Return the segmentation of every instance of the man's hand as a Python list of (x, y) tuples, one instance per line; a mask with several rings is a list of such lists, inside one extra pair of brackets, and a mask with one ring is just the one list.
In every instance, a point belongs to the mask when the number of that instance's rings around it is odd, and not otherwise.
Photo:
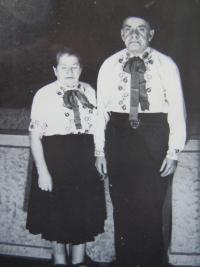
[(163, 177), (173, 174), (175, 172), (177, 165), (177, 161), (172, 159), (170, 159), (166, 157), (163, 161), (162, 165), (160, 169), (161, 175)]
[(38, 184), (39, 188), (44, 191), (48, 191), (51, 192), (53, 188), (52, 178), (48, 171), (49, 170), (43, 170), (39, 173)]
[(97, 170), (102, 177), (104, 179), (107, 175), (107, 165), (106, 160), (104, 156), (98, 156), (100, 157), (96, 157), (96, 160), (95, 165), (97, 169)]

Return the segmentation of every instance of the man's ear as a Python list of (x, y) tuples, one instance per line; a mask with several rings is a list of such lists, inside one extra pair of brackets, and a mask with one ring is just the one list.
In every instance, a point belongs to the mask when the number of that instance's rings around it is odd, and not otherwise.
[(149, 32), (149, 36), (148, 40), (150, 43), (152, 39), (153, 39), (155, 32), (154, 28), (153, 30), (152, 28)]
[(57, 71), (55, 67), (53, 65), (53, 70), (56, 77), (57, 77)]
[(124, 32), (122, 28), (121, 31), (121, 37), (123, 41), (125, 41), (124, 34)]

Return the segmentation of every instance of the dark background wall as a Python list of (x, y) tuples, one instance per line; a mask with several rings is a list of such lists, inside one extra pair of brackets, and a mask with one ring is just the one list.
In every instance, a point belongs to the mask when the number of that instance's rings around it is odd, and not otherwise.
[(0, 0), (0, 107), (30, 107), (33, 96), (38, 89), (49, 82), (54, 80), (52, 69), (52, 52), (55, 44), (63, 44), (75, 48), (80, 54), (83, 60), (84, 68), (82, 79), (96, 86), (96, 80), (99, 67), (105, 58), (122, 48), (123, 44), (120, 38), (120, 29), (122, 20), (125, 16), (133, 14), (134, 15), (147, 17), (155, 27), (156, 33), (152, 46), (172, 57), (176, 62), (180, 68), (187, 107), (188, 111), (200, 109), (199, 101), (200, 97), (200, 51), (200, 0), (102, 0), (47, 0), (43, 1), (39, 0)]

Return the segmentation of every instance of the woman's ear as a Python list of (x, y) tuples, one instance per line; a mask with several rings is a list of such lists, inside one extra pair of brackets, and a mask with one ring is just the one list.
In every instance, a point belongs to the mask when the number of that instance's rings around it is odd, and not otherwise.
[(80, 76), (82, 72), (82, 67), (80, 67)]
[(125, 41), (124, 32), (122, 28), (121, 31), (121, 38), (123, 41), (124, 42)]

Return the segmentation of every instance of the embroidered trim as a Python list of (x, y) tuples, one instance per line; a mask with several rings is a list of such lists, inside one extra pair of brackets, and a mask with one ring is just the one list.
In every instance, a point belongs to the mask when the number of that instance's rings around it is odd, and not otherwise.
[(43, 133), (44, 133), (48, 126), (46, 122), (41, 122), (38, 120), (31, 121), (33, 120), (31, 120), (29, 127), (29, 131), (33, 131), (37, 130), (38, 132), (38, 130), (42, 132)]
[[(120, 64), (120, 70), (119, 75), (120, 81), (118, 86), (118, 90), (121, 92), (121, 96), (119, 101), (118, 103), (122, 110), (127, 110), (127, 108), (126, 101), (130, 94), (129, 92), (129, 88), (127, 91), (128, 76), (129, 77), (127, 73), (125, 72), (124, 71), (124, 67), (126, 63), (129, 59), (130, 58), (130, 54), (127, 49), (124, 54), (122, 54), (118, 61)], [(152, 89), (152, 88), (148, 86), (148, 82), (152, 79), (152, 76), (147, 72), (150, 70), (149, 65), (153, 65), (152, 50), (151, 48), (148, 48), (148, 51), (145, 51), (142, 56), (146, 69), (145, 78), (147, 85), (146, 83), (147, 89), (146, 87), (147, 93), (150, 93)], [(125, 93), (123, 92), (126, 91)]]

